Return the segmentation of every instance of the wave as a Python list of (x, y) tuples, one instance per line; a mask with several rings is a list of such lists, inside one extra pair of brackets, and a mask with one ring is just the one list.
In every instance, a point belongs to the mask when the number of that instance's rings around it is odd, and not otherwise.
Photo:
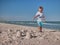
[(50, 23), (44, 23), (42, 24), (49, 25), (60, 25), (60, 24), (56, 24)]

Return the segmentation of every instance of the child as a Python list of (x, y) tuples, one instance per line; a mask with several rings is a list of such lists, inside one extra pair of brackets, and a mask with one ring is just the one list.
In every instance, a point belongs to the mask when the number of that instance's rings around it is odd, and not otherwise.
[(40, 6), (37, 13), (36, 14), (33, 19), (33, 21), (36, 17), (37, 19), (38, 27), (40, 32), (42, 32), (42, 27), (43, 23), (42, 25), (43, 20), (45, 20), (45, 18), (43, 12), (43, 8), (44, 7)]

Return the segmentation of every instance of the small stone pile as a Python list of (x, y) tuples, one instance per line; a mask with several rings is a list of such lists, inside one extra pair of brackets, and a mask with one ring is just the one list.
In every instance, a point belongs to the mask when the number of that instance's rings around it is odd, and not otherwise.
[(6, 30), (0, 30), (0, 45), (18, 45), (19, 44), (21, 40), (25, 39), (29, 39), (37, 37), (35, 34), (37, 32), (30, 31), (30, 32), (26, 30), (16, 30), (8, 29)]
[(55, 35), (55, 32), (48, 32), (44, 31), (41, 33), (42, 32), (38, 32), (31, 30), (19, 30), (7, 29), (4, 30), (0, 29), (0, 45), (39, 45), (41, 41), (42, 45), (43, 43), (42, 44), (43, 40), (45, 43), (46, 41), (52, 43), (52, 41), (55, 45), (56, 41), (59, 42), (60, 42), (60, 39), (59, 34)]

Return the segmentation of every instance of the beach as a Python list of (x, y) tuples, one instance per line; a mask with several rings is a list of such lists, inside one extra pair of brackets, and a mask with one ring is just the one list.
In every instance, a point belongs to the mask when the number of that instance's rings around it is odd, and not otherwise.
[(43, 28), (43, 32), (39, 32), (38, 28), (36, 27), (27, 26), (17, 25), (4, 23), (0, 23), (0, 45), (60, 45), (60, 31), (52, 29), (49, 29)]

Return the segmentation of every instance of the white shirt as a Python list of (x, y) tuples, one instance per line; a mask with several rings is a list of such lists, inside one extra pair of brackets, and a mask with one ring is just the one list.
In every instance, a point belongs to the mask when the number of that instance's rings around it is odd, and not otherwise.
[(45, 19), (43, 18), (44, 14), (42, 13), (41, 13), (38, 11), (35, 16), (40, 15), (37, 17), (37, 21), (43, 21)]

